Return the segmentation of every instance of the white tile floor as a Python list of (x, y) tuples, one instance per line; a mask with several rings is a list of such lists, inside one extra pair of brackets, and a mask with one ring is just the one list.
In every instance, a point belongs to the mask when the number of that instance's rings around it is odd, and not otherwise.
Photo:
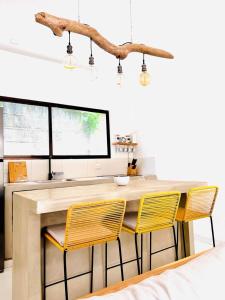
[(0, 273), (0, 299), (5, 300), (12, 300), (12, 267), (7, 267), (4, 272), (5, 273)]

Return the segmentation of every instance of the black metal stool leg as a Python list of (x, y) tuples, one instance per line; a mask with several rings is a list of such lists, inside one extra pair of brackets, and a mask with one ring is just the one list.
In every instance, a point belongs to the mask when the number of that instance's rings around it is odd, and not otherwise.
[(180, 225), (178, 221), (177, 224), (177, 245), (178, 259), (179, 257), (179, 225)]
[(149, 235), (150, 241), (150, 269), (149, 267), (150, 271), (152, 267), (152, 258), (151, 260), (152, 256), (152, 232), (150, 232), (150, 237)]
[(139, 234), (135, 233), (135, 243), (136, 253), (136, 257), (137, 265), (138, 275), (140, 275), (140, 268), (139, 259), (138, 248), (138, 244), (137, 239), (138, 235)]
[(67, 261), (66, 259), (67, 255), (67, 251), (64, 251), (64, 276), (65, 292), (65, 299), (68, 300), (68, 292), (67, 277)]
[(124, 274), (123, 267), (122, 252), (120, 238), (119, 237), (117, 238), (119, 250), (120, 262), (121, 274), (121, 278), (123, 282), (124, 280)]
[(214, 230), (212, 216), (210, 216), (211, 230), (212, 234), (213, 246), (214, 248), (215, 246), (215, 241)]
[(46, 300), (46, 239), (44, 235), (43, 236), (43, 251), (44, 249), (43, 258), (43, 265), (44, 263), (43, 270), (43, 299)]
[(173, 231), (174, 242), (175, 248), (175, 255), (177, 261), (178, 259), (178, 254), (177, 243), (176, 238), (175, 227), (174, 226), (172, 227)]
[(107, 272), (108, 268), (107, 255), (107, 251), (108, 253), (107, 248), (108, 248), (107, 245), (107, 241), (105, 244), (105, 287), (107, 287), (108, 283)]
[(93, 291), (93, 273), (94, 259), (94, 246), (92, 246), (92, 250), (91, 253), (92, 251), (91, 256), (91, 273), (90, 288), (90, 293), (94, 292)]
[(141, 275), (143, 272), (143, 234), (141, 234)]
[(187, 257), (186, 252), (186, 246), (185, 239), (184, 226), (184, 222), (182, 222), (182, 228), (183, 242), (184, 253), (184, 257)]

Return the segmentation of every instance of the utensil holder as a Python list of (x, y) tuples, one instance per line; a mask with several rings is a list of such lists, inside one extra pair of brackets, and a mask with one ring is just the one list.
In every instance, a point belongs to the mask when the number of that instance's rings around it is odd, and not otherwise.
[(133, 169), (131, 168), (133, 167), (128, 167), (127, 171), (127, 175), (130, 176), (137, 176), (137, 168)]

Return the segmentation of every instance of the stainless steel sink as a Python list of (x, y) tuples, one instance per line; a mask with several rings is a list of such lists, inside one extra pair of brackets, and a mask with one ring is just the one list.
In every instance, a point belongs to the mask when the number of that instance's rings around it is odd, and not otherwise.
[(65, 180), (43, 180), (29, 181), (24, 182), (24, 183), (29, 184), (29, 183), (33, 184), (34, 183), (38, 184), (43, 183), (57, 183), (64, 182), (67, 180), (63, 179)]
[(74, 178), (70, 178), (59, 180), (39, 180), (27, 181), (21, 182), (19, 183), (30, 184), (46, 184), (55, 183), (72, 182), (78, 182), (87, 181), (102, 180), (106, 180), (113, 179), (113, 176), (109, 176), (111, 175), (107, 176), (102, 176), (90, 177)]

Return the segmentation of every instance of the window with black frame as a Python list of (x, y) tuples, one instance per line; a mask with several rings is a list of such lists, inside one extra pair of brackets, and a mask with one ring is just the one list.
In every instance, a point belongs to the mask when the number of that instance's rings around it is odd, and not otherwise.
[(76, 109), (72, 109), (53, 107), (52, 110), (52, 129), (53, 151), (53, 156), (108, 156), (107, 125), (107, 118), (106, 113), (102, 112), (94, 111), (85, 111)]
[(74, 158), (111, 158), (110, 143), (109, 112), (104, 110), (92, 109), (44, 102), (0, 97), (0, 103), (3, 107), (3, 123), (4, 157), (13, 159), (20, 158), (61, 158), (65, 159)]
[(4, 139), (4, 156), (49, 156), (49, 136), (48, 107), (42, 106), (33, 105), (17, 103), (3, 102), (3, 119), (4, 129), (3, 133)]

